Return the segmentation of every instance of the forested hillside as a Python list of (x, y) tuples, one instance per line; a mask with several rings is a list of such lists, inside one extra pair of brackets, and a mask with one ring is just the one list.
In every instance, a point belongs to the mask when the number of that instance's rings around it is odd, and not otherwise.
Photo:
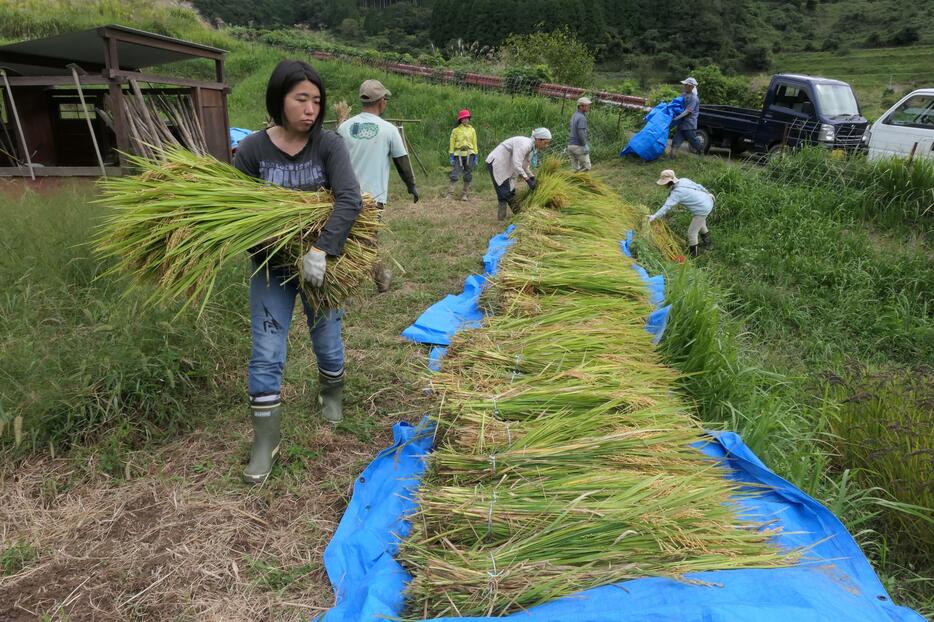
[(853, 0), (846, 2), (827, 0), (437, 0), (194, 0), (193, 5), (205, 16), (228, 24), (262, 26), (302, 25), (313, 29), (326, 28), (347, 41), (368, 41), (399, 52), (446, 51), (476, 42), (479, 46), (499, 47), (510, 34), (525, 34), (566, 27), (590, 48), (599, 63), (664, 71), (715, 63), (727, 70), (742, 71), (768, 70), (775, 54), (819, 50), (846, 53), (848, 49), (908, 45), (934, 41), (934, 4), (904, 0)]

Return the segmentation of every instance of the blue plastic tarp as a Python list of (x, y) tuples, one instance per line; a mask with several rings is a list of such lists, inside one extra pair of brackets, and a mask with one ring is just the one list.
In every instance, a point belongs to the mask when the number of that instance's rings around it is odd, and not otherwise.
[(638, 156), (644, 160), (649, 161), (659, 158), (665, 151), (672, 119), (683, 111), (683, 97), (679, 96), (669, 102), (662, 102), (655, 106), (645, 117), (645, 126), (631, 138), (628, 144), (619, 152), (621, 157), (632, 154)]
[[(687, 575), (706, 584), (697, 585), (664, 578), (637, 579), (586, 591), (501, 618), (441, 618), (448, 622), (476, 622), (506, 619), (527, 622), (894, 622), (923, 622), (923, 618), (912, 610), (894, 605), (860, 549), (839, 520), (828, 509), (769, 470), (734, 433), (713, 433), (715, 441), (702, 446), (704, 453), (727, 462), (735, 471), (736, 480), (768, 486), (770, 491), (756, 498), (740, 500), (745, 512), (762, 520), (775, 519), (785, 531), (776, 541), (787, 547), (811, 546), (807, 562), (790, 568), (716, 571)], [(393, 557), (410, 528), (405, 516), (416, 510), (412, 499), (431, 447), (431, 434), (404, 424), (394, 426), (394, 445), (380, 453), (355, 483), (353, 497), (324, 556), (325, 567), (335, 591), (338, 604), (323, 616), (325, 622), (367, 622), (403, 614), (404, 588), (411, 576)]]
[[(457, 330), (478, 326), (483, 317), (483, 313), (479, 306), (479, 299), (488, 277), (495, 275), (498, 268), (498, 262), (515, 240), (510, 237), (516, 226), (511, 224), (506, 230), (490, 239), (487, 251), (483, 258), (484, 268), (484, 275), (472, 275), (466, 278), (463, 292), (456, 295), (449, 295), (429, 308), (411, 325), (402, 332), (402, 336), (411, 341), (439, 346), (446, 346), (450, 344), (450, 339)], [(443, 354), (443, 350), (434, 350), (429, 364), (437, 362)]]
[[(668, 316), (672, 305), (661, 306), (665, 300), (664, 281), (664, 275), (657, 275), (651, 278), (645, 269), (637, 263), (633, 263), (632, 267), (639, 275), (645, 284), (649, 294), (650, 302), (657, 307), (647, 318), (645, 328), (653, 337), (653, 344), (657, 345), (660, 341), (667, 325)], [(631, 249), (635, 232), (629, 230), (625, 239), (620, 242), (620, 249), (625, 256), (632, 258), (633, 254)]]
[(239, 142), (254, 132), (248, 129), (243, 128), (231, 127), (229, 131), (230, 149), (237, 149)]
[[(861, 550), (840, 521), (825, 507), (769, 470), (733, 432), (713, 433), (713, 442), (698, 445), (699, 450), (726, 463), (734, 470), (734, 480), (767, 486), (769, 492), (750, 499), (738, 500), (746, 517), (762, 521), (774, 520), (784, 529), (776, 542), (787, 548), (810, 547), (807, 561), (791, 568), (716, 571), (687, 575), (705, 585), (660, 578), (639, 579), (586, 591), (501, 618), (442, 618), (448, 622), (476, 622), (506, 619), (528, 622), (814, 622), (923, 622), (923, 618), (912, 610), (894, 605)], [(394, 558), (400, 542), (411, 531), (407, 518), (416, 508), (413, 498), (432, 446), (432, 430), (400, 423), (393, 427), (394, 445), (378, 455), (355, 482), (352, 499), (323, 558), (336, 598), (336, 605), (323, 615), (323, 622), (365, 622), (402, 615), (405, 586), (412, 577)], [(484, 261), (488, 273), (496, 273), (497, 263), (511, 241), (512, 227), (492, 240)], [(441, 325), (418, 328), (449, 336), (460, 327), (454, 312), (439, 312), (433, 317), (443, 319)], [(660, 339), (671, 306), (662, 307), (650, 315), (645, 329)], [(638, 264), (634, 265), (650, 291), (654, 304), (660, 304), (664, 297), (664, 279), (653, 280)], [(429, 354), (431, 368), (438, 369), (446, 348), (436, 345)], [(632, 231), (620, 244), (622, 252), (631, 258)]]

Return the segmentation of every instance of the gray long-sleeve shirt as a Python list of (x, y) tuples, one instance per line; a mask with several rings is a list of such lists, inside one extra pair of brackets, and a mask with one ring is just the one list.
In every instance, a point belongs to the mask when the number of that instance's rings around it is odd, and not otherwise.
[(586, 115), (579, 110), (572, 115), (570, 126), (569, 144), (579, 146), (588, 146), (588, 125)]
[(334, 257), (341, 253), (347, 237), (362, 208), (362, 202), (360, 188), (352, 168), (347, 148), (342, 138), (334, 131), (322, 130), (316, 137), (312, 137), (301, 151), (292, 157), (274, 145), (264, 129), (252, 134), (241, 141), (233, 164), (237, 168), (248, 175), (275, 185), (303, 191), (330, 190), (334, 196), (335, 202), (333, 211), (314, 245)]
[(681, 204), (694, 216), (708, 216), (714, 208), (714, 196), (703, 186), (687, 178), (680, 178), (675, 184), (663, 206), (654, 214), (654, 218), (660, 218), (666, 215), (674, 206)]

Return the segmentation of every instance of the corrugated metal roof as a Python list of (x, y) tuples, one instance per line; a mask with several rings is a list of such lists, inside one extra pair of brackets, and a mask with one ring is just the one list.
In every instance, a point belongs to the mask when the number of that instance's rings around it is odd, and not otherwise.
[[(117, 25), (109, 25), (104, 27), (68, 33), (41, 39), (24, 41), (0, 47), (0, 65), (13, 73), (24, 75), (68, 75), (71, 71), (64, 66), (70, 63), (76, 63), (90, 71), (99, 71), (105, 64), (103, 34), (106, 30), (147, 38), (153, 45), (124, 41), (117, 42), (120, 69), (133, 70), (185, 60), (200, 56), (199, 52), (214, 54), (224, 54), (225, 50)], [(166, 45), (176, 49), (165, 49)]]

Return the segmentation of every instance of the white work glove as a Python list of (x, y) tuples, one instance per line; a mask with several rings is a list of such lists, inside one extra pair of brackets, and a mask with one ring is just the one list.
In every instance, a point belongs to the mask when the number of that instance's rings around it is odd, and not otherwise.
[(326, 253), (312, 246), (310, 251), (303, 256), (302, 261), (302, 277), (314, 287), (319, 287), (323, 286), (327, 263), (326, 262)]
[(653, 214), (648, 216), (647, 217), (648, 222), (653, 222), (656, 218), (657, 217)]

